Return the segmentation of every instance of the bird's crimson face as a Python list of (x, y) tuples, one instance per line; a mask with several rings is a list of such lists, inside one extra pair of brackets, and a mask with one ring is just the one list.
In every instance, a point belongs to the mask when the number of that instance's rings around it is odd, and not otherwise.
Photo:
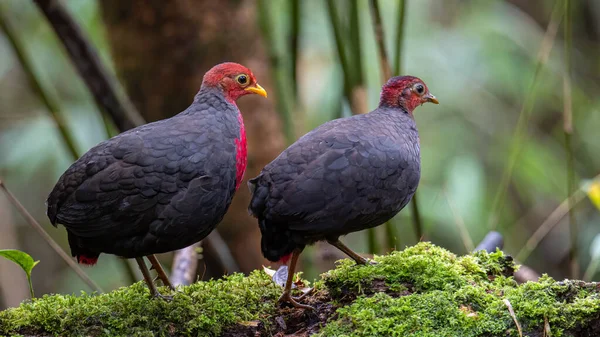
[(383, 86), (381, 95), (380, 106), (397, 107), (401, 107), (405, 109), (410, 113), (418, 106), (428, 102), (436, 104), (439, 103), (435, 96), (429, 92), (429, 90), (422, 80), (416, 77), (410, 76), (404, 76), (400, 77), (393, 77)]
[(222, 89), (226, 99), (234, 102), (240, 97), (249, 94), (257, 94), (267, 98), (267, 93), (257, 82), (253, 74), (248, 68), (236, 63), (223, 63), (214, 67), (205, 74), (202, 86), (205, 87), (209, 86), (218, 87)]

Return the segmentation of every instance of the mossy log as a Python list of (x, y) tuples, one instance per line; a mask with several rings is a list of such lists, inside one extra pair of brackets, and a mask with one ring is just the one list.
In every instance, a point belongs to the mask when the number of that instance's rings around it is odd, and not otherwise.
[(524, 336), (600, 336), (600, 284), (577, 281), (556, 281), (545, 275), (539, 281), (517, 284), (512, 277), (515, 267), (511, 258), (499, 251), (491, 254), (480, 252), (460, 257), (429, 243), (421, 243), (405, 250), (378, 257), (376, 265), (358, 266), (348, 260), (341, 261), (335, 269), (326, 273), (314, 285), (315, 291), (304, 300), (315, 307), (316, 311), (277, 307), (276, 302), (282, 290), (262, 271), (256, 271), (249, 275), (235, 274), (225, 278), (179, 288), (171, 302), (149, 299), (147, 287), (141, 282), (103, 295), (51, 295), (25, 302), (19, 307), (0, 312), (0, 334), (11, 336), (277, 336), (473, 336), (519, 336), (519, 328)]

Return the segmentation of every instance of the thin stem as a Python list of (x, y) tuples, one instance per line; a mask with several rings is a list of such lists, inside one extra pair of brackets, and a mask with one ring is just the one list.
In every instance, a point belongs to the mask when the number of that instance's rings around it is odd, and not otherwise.
[(101, 61), (96, 50), (86, 37), (83, 31), (63, 6), (61, 1), (53, 0), (33, 0), (46, 17), (65, 48), (71, 60), (93, 96), (97, 105), (108, 113), (121, 131), (125, 130), (144, 124), (144, 120), (125, 95), (120, 95), (117, 89), (116, 81)]
[(31, 297), (29, 298), (33, 299), (35, 297), (34, 294), (34, 290), (32, 284), (31, 275), (28, 274), (27, 276), (29, 288), (30, 290), (30, 295)]
[(336, 8), (333, 0), (327, 0), (327, 7), (329, 15), (330, 22), (333, 30), (336, 47), (344, 75), (344, 93), (348, 100), (350, 100), (352, 96), (352, 92), (353, 82), (351, 76), (352, 72), (347, 58), (344, 46), (344, 42), (341, 35), (342, 30), (340, 21), (336, 11)]
[(413, 226), (415, 233), (415, 234), (417, 241), (421, 241), (424, 237), (422, 221), (422, 219), (419, 208), (418, 203), (418, 191), (415, 191), (415, 194), (414, 194), (410, 203), (412, 208), (413, 220)]
[(17, 37), (17, 32), (11, 26), (7, 17), (0, 15), (0, 27), (13, 48), (14, 52), (26, 75), (29, 83), (34, 92), (38, 95), (42, 102), (44, 104), (54, 120), (59, 132), (62, 137), (69, 152), (73, 159), (79, 158), (78, 152), (75, 146), (76, 142), (73, 136), (69, 131), (63, 118), (58, 104), (43, 88), (42, 84), (36, 74), (33, 64), (27, 54), (25, 47)]
[(402, 74), (402, 53), (404, 37), (405, 14), (406, 12), (406, 0), (398, 0), (397, 24), (396, 37), (396, 50), (394, 64), (394, 75), (398, 76)]
[(464, 246), (467, 252), (473, 251), (475, 246), (472, 239), (469, 234), (465, 223), (462, 217), (458, 213), (454, 204), (450, 199), (445, 189), (442, 192), (444, 195), (455, 221), (455, 223), (458, 229)]
[[(516, 257), (517, 260), (524, 262), (541, 241), (558, 223), (564, 216), (568, 214), (569, 210), (585, 198), (586, 194), (580, 189), (578, 189), (559, 205), (540, 226), (529, 239), (524, 246), (519, 252)], [(594, 181), (600, 178), (600, 174), (593, 179)]]
[(358, 7), (359, 3), (358, 1), (351, 1), (350, 20), (350, 26), (351, 40), (353, 60), (354, 61), (352, 67), (355, 71), (353, 72), (355, 76), (354, 77), (355, 82), (352, 84), (355, 86), (360, 86), (364, 85), (364, 78), (362, 68), (361, 44), (360, 21), (360, 16)]
[(379, 252), (379, 248), (380, 248), (377, 241), (375, 228), (369, 228), (367, 231), (367, 241), (368, 249), (369, 253), (376, 254), (380, 253)]
[[(572, 145), (572, 138), (573, 130), (572, 121), (573, 117), (572, 100), (571, 74), (572, 70), (571, 60), (572, 42), (571, 7), (571, 0), (565, 0), (565, 21), (564, 25), (565, 55), (565, 71), (563, 79), (564, 107), (563, 129), (565, 140), (565, 149), (567, 156), (567, 194), (569, 195), (573, 193), (575, 189), (575, 180), (574, 157)], [(574, 205), (569, 205), (570, 241), (570, 248), (569, 255), (571, 274), (572, 279), (577, 279), (580, 273), (578, 259), (578, 224), (575, 215)]]
[[(36, 4), (46, 17), (65, 48), (71, 60), (93, 96), (98, 107), (110, 117), (118, 131), (122, 132), (145, 123), (144, 119), (137, 111), (127, 96), (118, 89), (117, 82), (101, 61), (96, 50), (87, 38), (82, 30), (59, 0), (35, 0)], [(131, 269), (130, 265), (126, 264), (126, 268)], [(111, 133), (107, 126), (107, 134)]]
[(285, 68), (285, 61), (281, 54), (277, 51), (274, 34), (275, 30), (272, 24), (272, 17), (269, 10), (269, 3), (265, 0), (260, 0), (257, 2), (258, 10), (259, 24), (264, 37), (267, 42), (267, 52), (273, 69), (272, 74), (275, 85), (277, 100), (277, 110), (282, 118), (284, 132), (287, 142), (291, 144), (295, 140), (295, 136), (291, 117), (292, 111), (292, 107), (296, 105), (292, 102), (293, 98), (288, 92), (292, 85), (289, 80), (289, 73)]
[[(69, 131), (64, 120), (61, 115), (59, 105), (43, 87), (41, 82), (36, 75), (33, 64), (27, 55), (24, 47), (18, 39), (15, 31), (11, 28), (7, 18), (0, 16), (0, 27), (7, 37), (12, 46), (19, 61), (27, 76), (29, 82), (33, 90), (40, 98), (42, 102), (46, 107), (54, 120), (57, 127), (73, 160), (80, 157), (75, 145), (76, 144), (75, 137)], [(132, 276), (133, 270), (126, 260), (123, 260), (123, 264), (127, 271), (131, 282), (136, 281)]]
[[(374, 32), (377, 43), (381, 69), (384, 84), (392, 75), (392, 71), (386, 50), (385, 43), (385, 34), (380, 12), (379, 5), (377, 0), (371, 0), (369, 1), (371, 13), (373, 18)], [(416, 192), (411, 201), (411, 206), (413, 214), (413, 224), (415, 233), (418, 241), (423, 238), (422, 221), (418, 204), (418, 197)], [(404, 19), (398, 23), (396, 42), (401, 44), (396, 46), (397, 53), (401, 53), (401, 48)], [(396, 238), (395, 229), (390, 221), (385, 223), (386, 233)], [(401, 3), (402, 19), (404, 15), (404, 3)], [(400, 63), (397, 63), (397, 71), (399, 71)], [(395, 56), (399, 58), (399, 54)], [(390, 242), (391, 238), (387, 238)]]
[(100, 293), (103, 292), (102, 288), (91, 279), (77, 264), (74, 260), (65, 253), (62, 249), (50, 236), (18, 200), (0, 179), (0, 187), (4, 192), (10, 201), (26, 220), (28, 224), (34, 228), (51, 247), (67, 264), (91, 289)]
[(232, 273), (239, 272), (240, 268), (232, 254), (227, 244), (218, 231), (214, 230), (207, 238), (210, 238), (210, 240), (205, 242), (207, 250), (214, 252), (214, 255), (219, 256), (219, 261), (221, 266), (226, 273)]
[(398, 239), (395, 224), (392, 220), (388, 220), (384, 225), (385, 233), (386, 247), (389, 251), (394, 250), (395, 250), (398, 245), (397, 241)]
[(547, 61), (554, 42), (563, 13), (560, 9), (561, 0), (557, 0), (552, 15), (551, 20), (547, 28), (538, 53), (534, 74), (521, 109), (515, 132), (511, 144), (511, 152), (508, 160), (503, 172), (501, 180), (493, 202), (488, 223), (489, 230), (495, 229), (499, 220), (499, 215), (502, 210), (506, 193), (510, 182), (513, 171), (520, 154), (522, 146), (526, 139), (526, 129), (532, 111), (535, 104), (538, 82), (541, 71)]
[(596, 272), (600, 263), (600, 258), (596, 257), (590, 261), (590, 262), (584, 273), (583, 277), (581, 278), (585, 281), (592, 281), (592, 279)]
[(383, 82), (387, 81), (392, 76), (392, 72), (390, 64), (388, 58), (386, 50), (385, 41), (384, 29), (379, 8), (378, 1), (376, 0), (371, 0), (369, 1), (372, 17), (373, 15), (373, 21), (375, 33), (376, 41), (378, 46), (378, 50), (380, 61), (380, 65), (383, 77)]
[(301, 26), (301, 11), (300, 0), (292, 0), (290, 5), (291, 15), (291, 33), (290, 46), (292, 58), (291, 70), (293, 83), (293, 93), (294, 97), (298, 97), (298, 85), (297, 70), (297, 66), (299, 51), (299, 39)]

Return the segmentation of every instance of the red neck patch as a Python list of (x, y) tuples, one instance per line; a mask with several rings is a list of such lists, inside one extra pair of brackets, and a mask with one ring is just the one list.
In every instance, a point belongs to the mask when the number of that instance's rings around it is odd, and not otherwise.
[(243, 179), (247, 165), (247, 144), (246, 133), (243, 118), (241, 112), (237, 106), (236, 101), (229, 97), (225, 97), (227, 101), (235, 106), (238, 114), (237, 118), (239, 123), (240, 131), (239, 137), (235, 139), (236, 151), (236, 191), (238, 190), (241, 183)]
[(236, 190), (238, 189), (243, 178), (247, 165), (247, 144), (246, 133), (243, 118), (241, 113), (238, 108), (238, 119), (240, 127), (240, 133), (239, 138), (235, 139), (236, 149)]

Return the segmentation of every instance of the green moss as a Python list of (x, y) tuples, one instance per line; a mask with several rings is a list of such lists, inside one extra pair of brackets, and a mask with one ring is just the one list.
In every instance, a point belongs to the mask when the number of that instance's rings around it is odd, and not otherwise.
[[(518, 336), (516, 326), (503, 300), (509, 301), (526, 336), (542, 336), (545, 322), (549, 324), (553, 336), (587, 336), (600, 335), (600, 286), (576, 281), (557, 282), (546, 276), (535, 282), (518, 285), (510, 276), (514, 268), (512, 260), (501, 252), (490, 254), (481, 252), (461, 257), (428, 243), (421, 243), (403, 251), (376, 258), (377, 265), (359, 266), (348, 260), (341, 261), (336, 269), (324, 274), (315, 284), (317, 291), (308, 301), (319, 309), (317, 314), (276, 308), (275, 303), (281, 291), (263, 271), (256, 271), (247, 277), (237, 274), (218, 281), (200, 282), (181, 289), (172, 302), (149, 300), (147, 287), (141, 282), (108, 294), (73, 296), (53, 295), (23, 303), (20, 307), (0, 312), (0, 334), (29, 334), (109, 336), (217, 336), (234, 327), (236, 335), (253, 335), (257, 329), (265, 335), (306, 331), (315, 332), (322, 336)], [(257, 320), (264, 322), (266, 327), (248, 327), (236, 323)], [(281, 318), (287, 328), (282, 330)]]
[(200, 282), (180, 289), (171, 302), (149, 299), (148, 289), (143, 282), (102, 295), (57, 295), (47, 296), (23, 303), (20, 307), (0, 312), (0, 335), (13, 334), (22, 330), (42, 331), (53, 335), (94, 336), (159, 336), (176, 334), (181, 335), (218, 336), (224, 328), (237, 322), (255, 320), (275, 310), (275, 301), (280, 294), (282, 288), (275, 286), (267, 275), (260, 271), (256, 271), (247, 277), (237, 273), (224, 279), (206, 282)]
[(363, 293), (365, 289), (369, 290), (369, 286), (373, 280), (379, 279), (384, 280), (387, 286), (393, 288), (409, 284), (418, 292), (431, 290), (458, 289), (468, 284), (484, 282), (488, 280), (488, 275), (502, 275), (505, 269), (511, 269), (513, 263), (500, 252), (488, 254), (482, 252), (458, 258), (453, 254), (446, 250), (428, 243), (422, 243), (404, 250), (384, 256), (376, 257), (377, 265), (356, 266), (354, 262), (349, 260), (343, 260), (336, 269), (323, 275), (324, 284), (335, 298), (341, 293), (349, 291)]
[[(562, 336), (566, 331), (588, 326), (600, 318), (600, 289), (590, 290), (580, 284), (568, 283), (558, 283), (546, 275), (538, 281), (517, 285), (512, 278), (504, 276), (513, 268), (512, 261), (500, 252), (489, 254), (481, 252), (461, 257), (457, 257), (445, 250), (427, 243), (421, 243), (403, 251), (376, 258), (378, 264), (373, 266), (357, 266), (345, 261), (336, 269), (324, 275), (323, 282), (333, 296), (342, 299), (349, 293), (355, 292), (359, 295), (352, 303), (337, 310), (338, 316), (329, 322), (321, 332), (321, 336), (519, 336), (516, 327), (503, 299), (509, 299), (517, 318), (525, 332), (542, 333), (545, 319), (547, 319), (553, 336)], [(374, 281), (382, 281), (390, 287), (374, 294), (369, 291)], [(394, 290), (399, 283), (411, 290), (408, 294)]]

